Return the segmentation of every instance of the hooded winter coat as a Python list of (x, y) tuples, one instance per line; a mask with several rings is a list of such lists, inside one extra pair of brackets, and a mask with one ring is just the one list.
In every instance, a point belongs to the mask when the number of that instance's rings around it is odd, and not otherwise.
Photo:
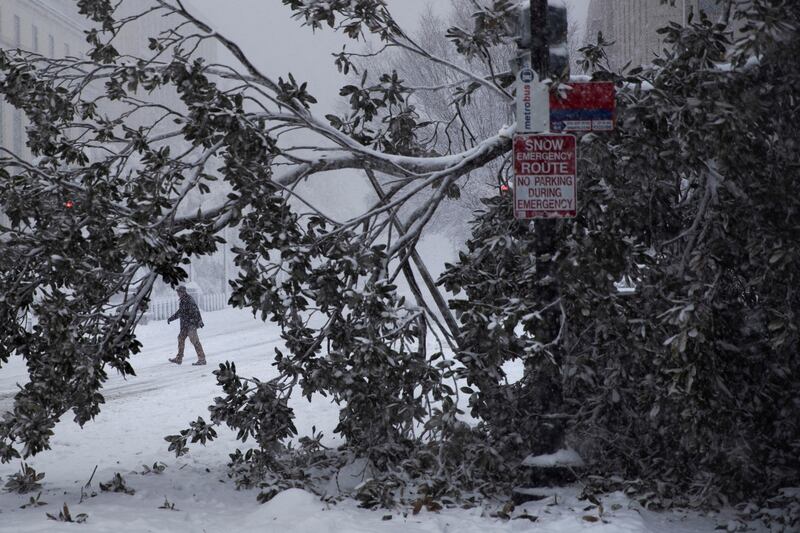
[(179, 307), (176, 313), (171, 316), (168, 321), (170, 322), (176, 319), (180, 319), (180, 324), (181, 330), (202, 328), (204, 325), (199, 309), (193, 298), (188, 293), (179, 294)]

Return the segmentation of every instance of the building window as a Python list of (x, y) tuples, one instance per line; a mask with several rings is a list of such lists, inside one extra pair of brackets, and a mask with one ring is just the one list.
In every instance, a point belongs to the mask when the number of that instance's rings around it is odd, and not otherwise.
[(36, 25), (32, 25), (32, 51), (36, 53), (40, 52), (39, 51), (39, 33), (38, 28)]
[(71, 52), (70, 51), (70, 47), (68, 43), (66, 43), (65, 42), (64, 47), (65, 56), (70, 56)]
[(622, 19), (622, 33), (620, 36), (623, 46), (623, 51), (624, 57), (622, 63), (627, 62), (630, 58), (630, 47), (631, 43), (630, 26), (630, 3), (626, 0), (624, 0), (622, 7), (623, 18)]
[(22, 118), (22, 112), (17, 109), (14, 111), (13, 124), (13, 148), (14, 152), (18, 157), (22, 157), (23, 143)]
[(645, 13), (646, 7), (640, 4), (639, 6), (640, 24), (640, 32), (642, 36), (642, 43), (646, 42), (646, 38), (645, 40), (647, 29), (647, 24), (645, 18)]
[(719, 18), (723, 15), (724, 11), (724, 7), (722, 3), (718, 3), (713, 0), (699, 0), (699, 4), (698, 6), (699, 10), (705, 12), (713, 20)]
[(14, 43), (17, 48), (21, 47), (21, 22), (19, 16), (14, 15)]
[(55, 56), (55, 43), (53, 35), (49, 35), (48, 38), (48, 47), (49, 57), (54, 58)]

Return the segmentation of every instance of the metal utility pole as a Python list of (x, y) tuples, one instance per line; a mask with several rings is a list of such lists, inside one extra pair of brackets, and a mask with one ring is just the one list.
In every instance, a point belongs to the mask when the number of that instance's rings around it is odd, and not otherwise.
[[(560, 292), (557, 281), (557, 273), (552, 271), (552, 260), (557, 247), (556, 234), (561, 223), (554, 219), (538, 219), (533, 222), (537, 256), (536, 261), (536, 275), (539, 281), (550, 280), (540, 288), (541, 302), (548, 304), (559, 299)], [(530, 40), (531, 65), (540, 81), (547, 79), (549, 75), (548, 4), (548, 0), (530, 0)], [(563, 402), (563, 392), (560, 386), (560, 367), (561, 361), (557, 354), (559, 347), (553, 346), (555, 365), (539, 365), (539, 372), (544, 371), (545, 375), (539, 374), (540, 384), (549, 386), (532, 391), (535, 398), (536, 408), (545, 413), (560, 412)], [(538, 431), (538, 442), (533, 451), (540, 453), (551, 453), (563, 446), (564, 426), (560, 420), (544, 421)], [(557, 338), (560, 327), (560, 315), (558, 306), (552, 305), (542, 315), (541, 325), (534, 334), (544, 343), (548, 343)]]
[[(548, 16), (548, 0), (530, 0), (530, 23), (531, 33), (530, 47), (532, 67), (541, 82), (548, 77), (549, 71)], [(555, 244), (554, 235), (557, 228), (557, 222), (553, 219), (539, 219), (534, 222), (534, 231), (539, 255), (550, 255), (554, 252)], [(541, 280), (550, 275), (550, 262), (537, 262), (537, 273)], [(554, 294), (554, 299), (558, 296)]]
[(549, 67), (548, 19), (548, 4), (547, 0), (530, 0), (530, 21), (531, 35), (530, 46), (532, 66), (533, 70), (538, 74), (540, 82), (548, 77)]

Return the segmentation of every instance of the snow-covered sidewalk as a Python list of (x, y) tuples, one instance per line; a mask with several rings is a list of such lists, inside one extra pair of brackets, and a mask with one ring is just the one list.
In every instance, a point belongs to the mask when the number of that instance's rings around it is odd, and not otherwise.
[[(107, 401), (97, 419), (81, 429), (68, 416), (56, 427), (51, 449), (26, 462), (36, 470), (46, 472), (40, 499), (48, 505), (19, 508), (35, 494), (20, 495), (1, 491), (8, 476), (20, 470), (20, 461), (0, 466), (0, 533), (67, 531), (130, 533), (155, 532), (222, 532), (235, 531), (332, 533), (359, 532), (434, 532), (485, 533), (527, 531), (567, 533), (582, 531), (609, 532), (695, 533), (712, 532), (718, 521), (710, 517), (649, 513), (619, 494), (604, 499), (604, 513), (600, 521), (596, 510), (584, 511), (588, 503), (576, 500), (577, 490), (560, 490), (556, 497), (516, 508), (514, 517), (526, 512), (537, 520), (523, 518), (507, 521), (491, 517), (499, 508), (447, 509), (437, 513), (412, 514), (410, 509), (367, 511), (351, 500), (331, 506), (308, 492), (290, 489), (262, 506), (256, 502), (257, 490), (237, 491), (225, 472), (229, 453), (241, 446), (227, 428), (218, 428), (219, 439), (207, 446), (191, 445), (189, 454), (176, 460), (163, 436), (176, 433), (199, 415), (208, 419), (207, 407), (220, 391), (211, 372), (224, 360), (234, 361), (241, 375), (267, 378), (275, 374), (272, 364), (274, 348), (282, 343), (277, 330), (242, 311), (229, 310), (204, 314), (206, 326), (200, 334), (210, 365), (193, 368), (194, 349), (187, 343), (187, 356), (182, 367), (166, 362), (175, 352), (178, 327), (161, 321), (140, 327), (138, 335), (145, 347), (132, 361), (138, 376), (126, 380), (112, 374), (103, 392)], [(303, 399), (293, 401), (299, 435), (310, 434), (313, 425), (327, 435), (326, 444), (335, 444), (331, 437), (338, 418), (338, 409), (323, 397), (310, 403)], [(0, 370), (0, 414), (8, 408), (17, 384), (27, 380), (23, 362), (17, 357)], [(97, 483), (109, 481), (118, 471), (135, 494), (100, 492)], [(89, 516), (83, 524), (57, 522), (46, 518), (46, 513), (57, 515), (65, 503), (73, 517), (82, 512)], [(97, 471), (81, 504), (81, 491), (97, 465)], [(161, 473), (144, 473), (156, 463), (167, 465)]]

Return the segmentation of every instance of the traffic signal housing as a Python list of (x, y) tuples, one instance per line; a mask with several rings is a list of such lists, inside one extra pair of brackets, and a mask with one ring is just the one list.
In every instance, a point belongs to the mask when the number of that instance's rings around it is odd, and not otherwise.
[[(547, 17), (547, 40), (549, 48), (549, 75), (560, 77), (563, 74), (568, 74), (569, 68), (568, 37), (568, 25), (567, 8), (560, 2), (548, 2)], [(528, 1), (520, 4), (515, 23), (517, 30), (517, 43), (519, 48), (529, 50), (531, 46), (531, 29), (530, 2)]]

